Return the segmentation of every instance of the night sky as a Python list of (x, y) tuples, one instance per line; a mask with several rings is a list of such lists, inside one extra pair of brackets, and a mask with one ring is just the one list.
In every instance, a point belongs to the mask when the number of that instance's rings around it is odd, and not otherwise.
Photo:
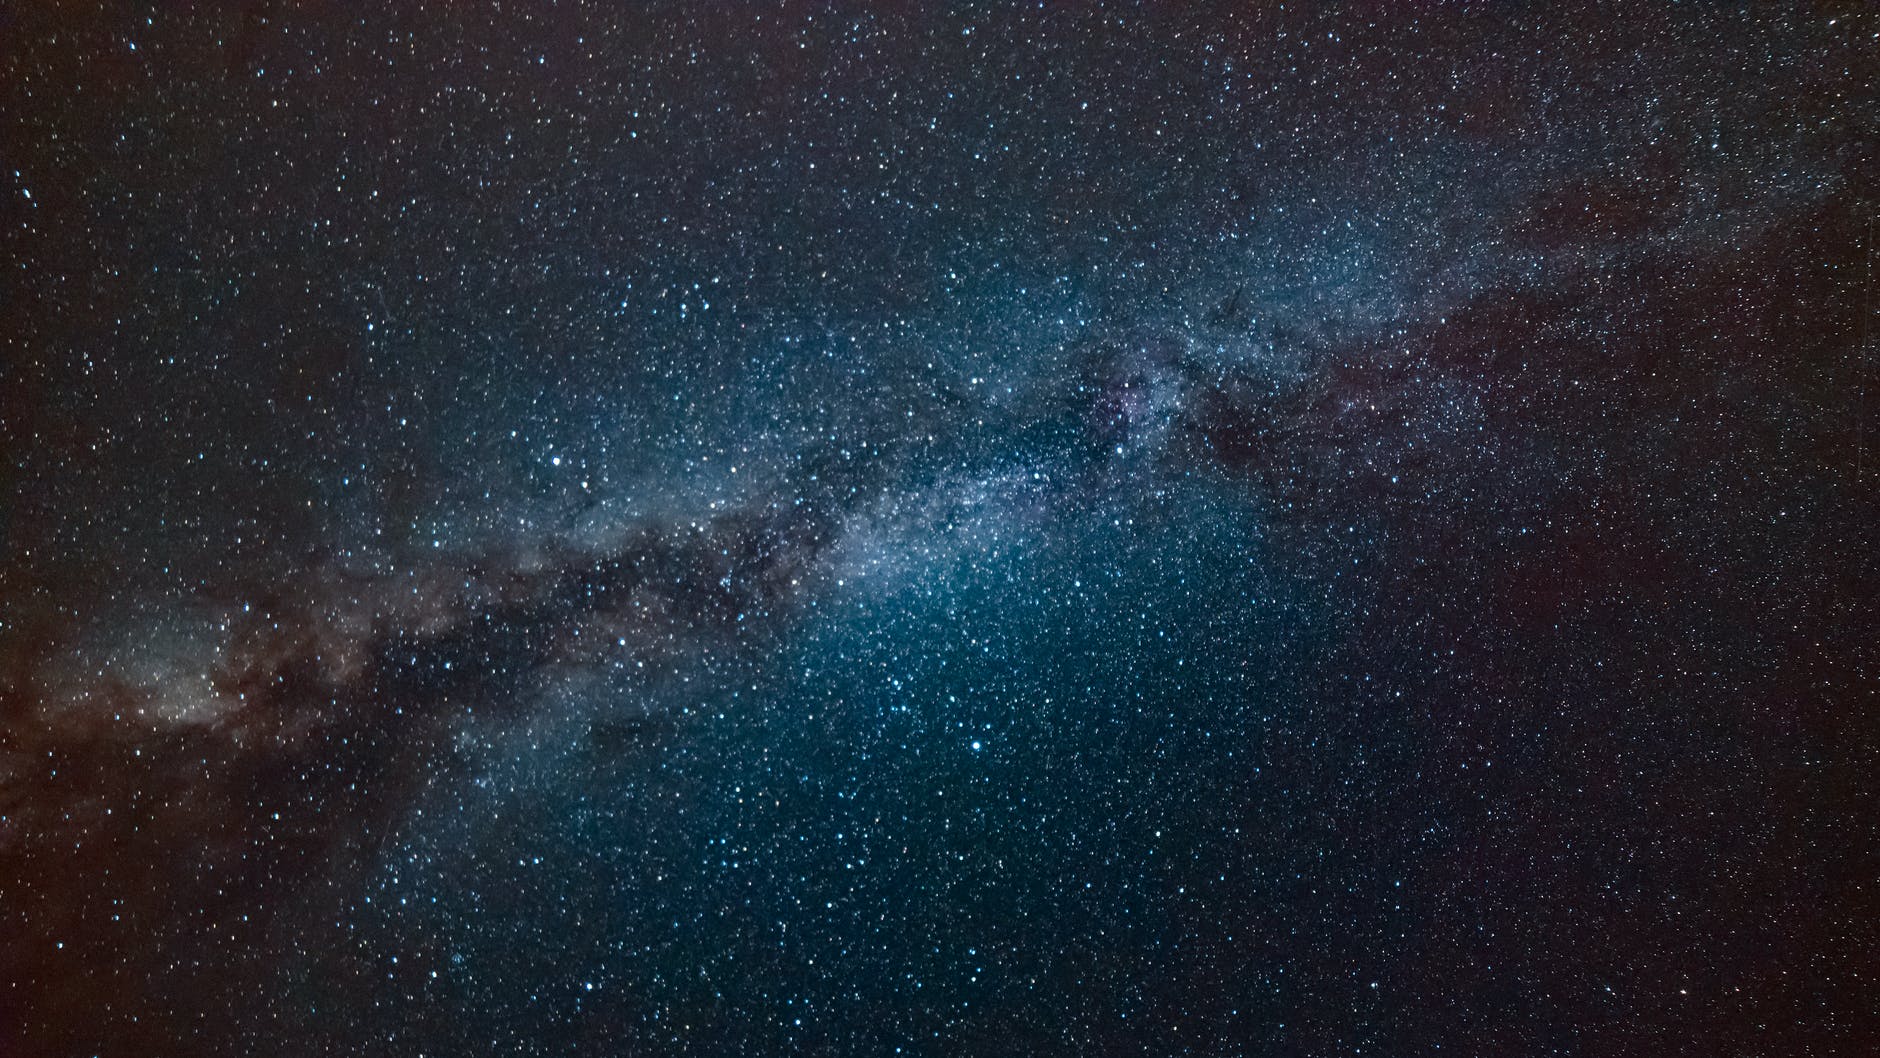
[(1880, 1048), (1880, 382), (1875, 369), (1880, 20), (1868, 4), (1557, 4), (42, 3), (0, 10), (0, 1055), (1867, 1055)]

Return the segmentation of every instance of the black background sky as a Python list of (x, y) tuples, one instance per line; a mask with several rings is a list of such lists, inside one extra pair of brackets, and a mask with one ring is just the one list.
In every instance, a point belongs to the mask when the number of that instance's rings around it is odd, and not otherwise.
[(1866, 1054), (1876, 1046), (1876, 478), (1873, 355), (1877, 21), (1866, 5), (1567, 5), (45, 4), (0, 11), (0, 1054)]

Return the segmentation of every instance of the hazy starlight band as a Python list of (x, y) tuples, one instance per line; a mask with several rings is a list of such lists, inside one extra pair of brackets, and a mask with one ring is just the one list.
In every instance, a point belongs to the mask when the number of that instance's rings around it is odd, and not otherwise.
[(407, 4), (73, 5), (60, 0), (0, 11), (0, 1055), (826, 1055), (1863, 1054), (1871, 1039), (1874, 611), (1880, 585), (1873, 433), (1875, 23), (1863, 6), (1356, 4)]

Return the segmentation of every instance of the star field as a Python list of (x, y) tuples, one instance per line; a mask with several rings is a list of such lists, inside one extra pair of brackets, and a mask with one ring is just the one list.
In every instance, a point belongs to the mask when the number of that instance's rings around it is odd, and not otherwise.
[(36, 4), (0, 13), (0, 1055), (853, 1055), (1868, 1054), (1876, 1045), (1876, 765), (1875, 185), (1880, 25), (1865, 5), (1111, 4)]

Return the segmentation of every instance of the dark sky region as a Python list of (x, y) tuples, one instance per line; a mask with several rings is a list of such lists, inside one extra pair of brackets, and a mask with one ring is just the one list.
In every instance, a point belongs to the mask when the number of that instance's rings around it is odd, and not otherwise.
[(0, 1046), (3, 1056), (829, 1055), (1868, 1055), (1880, 1048), (1880, 749), (1874, 264), (1880, 23), (1869, 4), (78, 3), (26, 0), (0, 8)]

